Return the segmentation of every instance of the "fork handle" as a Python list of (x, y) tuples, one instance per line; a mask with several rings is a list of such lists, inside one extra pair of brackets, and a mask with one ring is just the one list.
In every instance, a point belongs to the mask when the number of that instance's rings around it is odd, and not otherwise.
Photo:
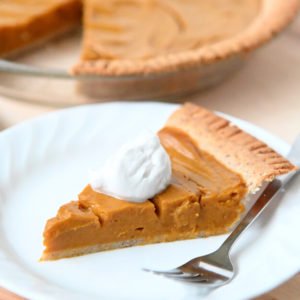
[(267, 205), (275, 196), (280, 190), (283, 184), (280, 180), (276, 179), (269, 183), (254, 204), (250, 209), (245, 216), (238, 225), (228, 237), (218, 250), (225, 250), (225, 249), (229, 252), (231, 247), (243, 231), (254, 221)]

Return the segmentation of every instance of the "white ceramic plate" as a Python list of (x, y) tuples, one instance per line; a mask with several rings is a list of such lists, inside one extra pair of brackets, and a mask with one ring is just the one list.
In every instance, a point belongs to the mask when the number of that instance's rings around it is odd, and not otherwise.
[[(108, 154), (128, 139), (132, 138), (144, 129), (158, 130), (176, 106), (167, 104), (151, 103), (114, 103), (110, 104), (93, 105), (60, 111), (19, 125), (0, 134), (0, 262), (0, 285), (30, 299), (117, 299), (121, 300), (148, 299), (197, 299), (204, 294), (209, 299), (244, 299), (266, 292), (296, 273), (300, 266), (300, 242), (298, 235), (300, 224), (300, 196), (299, 179), (292, 184), (283, 198), (275, 200), (259, 219), (239, 240), (232, 251), (233, 260), (238, 270), (238, 276), (228, 285), (206, 294), (197, 287), (188, 286), (141, 271), (142, 267), (168, 269), (193, 257), (207, 253), (217, 248), (227, 236), (215, 237), (137, 247), (105, 252), (69, 259), (42, 263), (38, 261), (42, 251), (42, 234), (45, 221), (55, 214), (60, 205), (74, 199), (87, 182), (90, 169), (100, 165)], [(243, 121), (230, 118), (242, 128), (265, 141), (285, 155), (288, 150), (288, 145), (263, 130)]]

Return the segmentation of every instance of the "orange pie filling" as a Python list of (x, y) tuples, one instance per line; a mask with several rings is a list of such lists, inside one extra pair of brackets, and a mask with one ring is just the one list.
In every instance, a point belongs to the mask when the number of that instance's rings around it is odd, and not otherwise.
[(82, 53), (82, 60), (92, 60), (105, 59), (109, 60), (120, 59), (147, 59), (155, 56), (191, 50), (222, 41), (238, 34), (250, 25), (260, 12), (261, 6), (261, 0), (245, 0), (241, 1), (229, 0), (189, 0), (185, 1), (179, 0), (103, 0), (99, 1), (91, 0), (85, 0), (84, 21), (85, 26)]
[(82, 11), (81, 2), (80, 0), (34, 0), (0, 0), (0, 55), (6, 55), (23, 48), (57, 35), (59, 33), (67, 31), (74, 27), (79, 25)]
[(172, 164), (172, 182), (166, 190), (143, 203), (136, 203), (121, 201), (106, 195), (96, 192), (88, 185), (79, 196), (79, 200), (68, 203), (60, 208), (56, 217), (51, 219), (47, 223), (44, 234), (44, 244), (46, 248), (41, 259), (54, 259), (84, 254), (104, 250), (136, 245), (185, 239), (218, 234), (226, 232), (239, 217), (244, 208), (241, 201), (247, 192), (247, 187), (241, 176), (231, 171), (219, 162), (215, 158), (197, 147), (189, 136), (175, 128), (164, 128), (159, 133), (160, 140), (170, 157)]

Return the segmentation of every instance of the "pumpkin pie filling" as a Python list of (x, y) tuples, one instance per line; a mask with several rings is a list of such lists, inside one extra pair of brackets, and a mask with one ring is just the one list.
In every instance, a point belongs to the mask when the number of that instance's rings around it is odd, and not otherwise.
[(46, 249), (42, 257), (49, 259), (57, 251), (72, 249), (71, 256), (79, 254), (85, 249), (93, 244), (97, 250), (101, 244), (101, 250), (110, 249), (112, 245), (127, 246), (133, 244), (144, 244), (177, 240), (222, 233), (235, 222), (244, 208), (240, 201), (244, 196), (247, 190), (242, 178), (228, 169), (208, 154), (198, 149), (186, 134), (177, 130), (166, 128), (159, 132), (160, 139), (171, 159), (173, 176), (170, 186), (152, 199), (140, 204), (117, 200), (112, 197), (96, 192), (88, 185), (79, 196), (79, 201), (74, 201), (62, 207), (55, 218), (48, 221), (45, 231), (45, 243)]
[(16, 51), (25, 47), (25, 48), (43, 40), (52, 37), (57, 34), (69, 30), (80, 23), (81, 13), (81, 0), (0, 0), (0, 55), (6, 55)]
[(212, 0), (208, 1), (198, 0), (100, 0), (84, 0), (85, 7), (84, 14), (84, 23), (85, 27), (82, 54), (82, 60), (115, 59), (147, 59), (155, 56), (196, 49), (231, 37), (243, 31), (254, 19), (258, 15), (262, 0), (245, 0), (241, 1), (229, 0)]

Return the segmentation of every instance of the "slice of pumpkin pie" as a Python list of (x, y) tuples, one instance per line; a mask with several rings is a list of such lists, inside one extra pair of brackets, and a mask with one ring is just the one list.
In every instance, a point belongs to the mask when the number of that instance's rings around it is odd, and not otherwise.
[(78, 200), (70, 202), (59, 208), (57, 215), (47, 222), (44, 232), (44, 241), (45, 249), (42, 256), (42, 260), (50, 260), (86, 254), (94, 252), (131, 246), (193, 238), (224, 233), (239, 219), (244, 209), (244, 198), (249, 193), (257, 191), (264, 181), (272, 181), (275, 176), (290, 172), (295, 168), (292, 164), (265, 144), (233, 125), (228, 121), (201, 107), (190, 104), (185, 104), (172, 114), (165, 125), (158, 133), (160, 142), (169, 156), (172, 167), (171, 181), (167, 188), (153, 197), (141, 203), (124, 201), (94, 190), (91, 185), (87, 185), (79, 195)]

